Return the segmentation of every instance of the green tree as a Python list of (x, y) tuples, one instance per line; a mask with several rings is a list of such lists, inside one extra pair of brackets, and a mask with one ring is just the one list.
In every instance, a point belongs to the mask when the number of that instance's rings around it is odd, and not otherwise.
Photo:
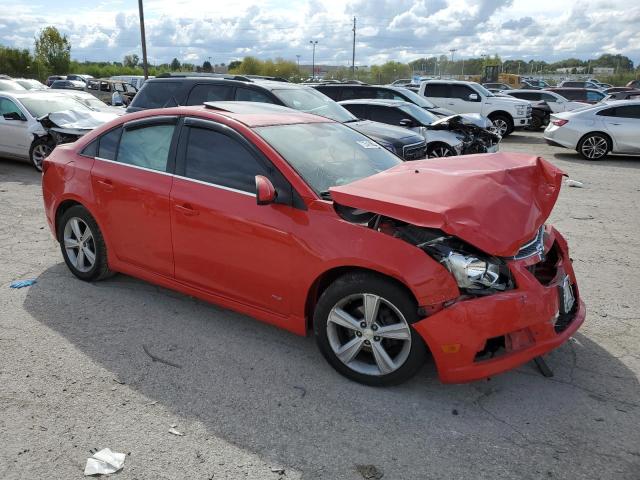
[(235, 60), (236, 61), (231, 61), (228, 66), (228, 69), (229, 71), (238, 69), (242, 63), (241, 61)]
[(181, 67), (181, 65), (177, 58), (174, 58), (171, 62), (170, 66), (171, 70), (175, 71), (179, 71)]
[(229, 67), (230, 73), (244, 74), (249, 75), (261, 75), (262, 73), (263, 62), (258, 59), (254, 57), (248, 56), (243, 59), (241, 63), (237, 67), (233, 68)]
[(36, 59), (46, 66), (49, 71), (54, 74), (64, 74), (69, 71), (70, 63), (70, 55), (71, 45), (66, 35), (61, 35), (59, 31), (53, 26), (48, 26), (41, 31), (39, 35), (35, 39), (35, 55)]
[(212, 72), (213, 70), (211, 63), (208, 61), (204, 61), (202, 67), (202, 71), (205, 72)]
[(123, 65), (126, 67), (134, 67), (138, 66), (139, 62), (139, 56), (136, 54), (132, 54), (130, 55), (126, 55), (123, 60)]

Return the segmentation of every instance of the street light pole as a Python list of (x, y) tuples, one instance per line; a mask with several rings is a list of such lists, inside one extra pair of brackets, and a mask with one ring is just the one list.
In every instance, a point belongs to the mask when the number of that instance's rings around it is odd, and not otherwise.
[(315, 40), (309, 41), (310, 45), (311, 43), (313, 48), (312, 59), (312, 80), (315, 80), (315, 49), (318, 42), (317, 40)]
[(138, 0), (139, 12), (139, 17), (141, 36), (141, 44), (143, 60), (143, 71), (145, 80), (148, 79), (147, 51), (146, 48), (146, 40), (144, 20), (143, 4), (143, 0)]

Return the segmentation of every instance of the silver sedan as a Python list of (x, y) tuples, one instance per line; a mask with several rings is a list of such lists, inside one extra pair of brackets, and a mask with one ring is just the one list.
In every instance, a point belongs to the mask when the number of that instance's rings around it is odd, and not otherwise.
[(545, 139), (549, 144), (576, 150), (580, 155), (589, 160), (600, 160), (610, 153), (640, 155), (640, 101), (632, 101), (625, 100), (599, 104), (568, 112), (553, 114), (544, 134)]

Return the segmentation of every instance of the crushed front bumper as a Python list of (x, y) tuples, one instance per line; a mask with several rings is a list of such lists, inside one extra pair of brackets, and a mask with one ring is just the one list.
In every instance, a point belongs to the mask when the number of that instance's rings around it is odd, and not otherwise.
[[(412, 325), (428, 345), (434, 357), (441, 381), (445, 383), (459, 383), (472, 381), (495, 375), (517, 367), (558, 347), (570, 338), (584, 321), (586, 312), (585, 306), (580, 297), (566, 242), (552, 226), (545, 229), (544, 256), (537, 254), (526, 259), (509, 261), (509, 265), (516, 288), (508, 291), (487, 296), (459, 301)], [(565, 314), (559, 315), (561, 297), (560, 293), (565, 278), (568, 278), (575, 301), (571, 310)], [(501, 343), (500, 350), (487, 359), (487, 347)]]

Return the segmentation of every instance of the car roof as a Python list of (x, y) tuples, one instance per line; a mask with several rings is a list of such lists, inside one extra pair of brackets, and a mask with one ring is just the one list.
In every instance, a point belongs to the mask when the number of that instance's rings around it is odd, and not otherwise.
[(422, 82), (431, 83), (445, 83), (450, 84), (469, 85), (476, 84), (477, 82), (464, 81), (460, 80), (453, 80), (438, 79), (434, 80), (426, 80)]
[(339, 102), (341, 105), (350, 104), (367, 104), (388, 106), (395, 107), (412, 103), (403, 100), (385, 99), (351, 99)]
[(590, 88), (576, 87), (551, 87), (546, 89), (546, 90), (553, 91), (589, 91), (593, 92), (604, 93), (603, 92), (597, 89)]
[(63, 97), (67, 97), (67, 94), (62, 93), (58, 90), (21, 90), (17, 91), (0, 91), (0, 95), (11, 97), (18, 100), (25, 98), (43, 97), (45, 98), (54, 96)]
[(185, 81), (200, 83), (211, 82), (231, 83), (238, 85), (255, 85), (268, 90), (287, 89), (295, 89), (312, 88), (311, 86), (303, 84), (297, 84), (279, 80), (272, 80), (250, 76), (235, 75), (186, 73), (184, 74), (164, 74), (148, 80), (151, 84), (166, 81), (181, 83)]
[(265, 126), (310, 123), (338, 123), (330, 119), (292, 109), (278, 105), (256, 102), (230, 101), (208, 102), (201, 106), (179, 107), (142, 111), (162, 115), (172, 114), (168, 110), (180, 110), (179, 114), (191, 114), (198, 111), (199, 116), (208, 116), (221, 115), (237, 121), (251, 128)]

